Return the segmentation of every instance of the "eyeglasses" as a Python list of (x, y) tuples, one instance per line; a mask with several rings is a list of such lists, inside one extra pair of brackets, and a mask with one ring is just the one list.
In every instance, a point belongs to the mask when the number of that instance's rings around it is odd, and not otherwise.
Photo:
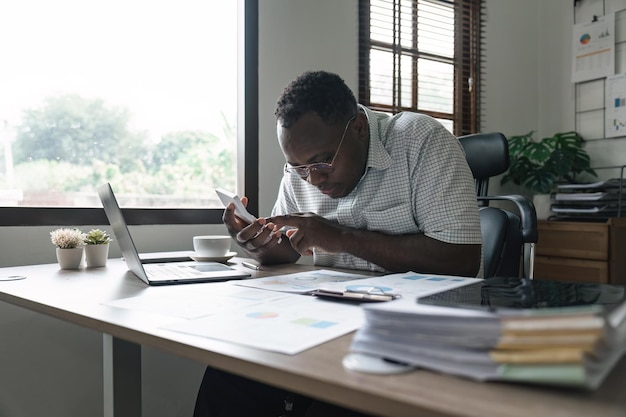
[(310, 178), (311, 173), (331, 174), (334, 170), (333, 165), (346, 134), (349, 125), (356, 117), (356, 115), (351, 118), (347, 122), (337, 149), (333, 157), (329, 163), (325, 162), (321, 162), (302, 165), (293, 166), (288, 163), (285, 164), (284, 171), (291, 174), (296, 175), (304, 179)]

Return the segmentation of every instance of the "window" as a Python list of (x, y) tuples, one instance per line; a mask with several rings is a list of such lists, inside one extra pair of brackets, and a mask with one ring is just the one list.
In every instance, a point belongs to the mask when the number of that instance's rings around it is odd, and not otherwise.
[(375, 110), (393, 113), (404, 111), (415, 111), (433, 116), (457, 136), (477, 132), (479, 128), (479, 103), (480, 18), (481, 0), (360, 0), (359, 14), (360, 28), (359, 99), (361, 103)]
[(206, 210), (222, 206), (212, 189), (218, 186), (240, 191), (249, 197), (252, 211), (257, 210), (256, 143), (257, 115), (257, 0), (218, 2), (195, 0), (164, 2), (113, 0), (103, 3), (86, 2), (79, 0), (24, 0), (0, 5), (0, 49), (5, 63), (0, 72), (0, 225), (104, 224), (106, 221), (94, 188), (107, 181), (111, 182), (128, 216), (129, 224), (221, 222), (222, 209)]

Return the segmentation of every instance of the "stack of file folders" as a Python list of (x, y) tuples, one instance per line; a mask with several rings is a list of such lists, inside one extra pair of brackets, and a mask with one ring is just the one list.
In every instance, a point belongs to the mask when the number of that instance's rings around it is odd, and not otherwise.
[(626, 287), (603, 284), (572, 283), (511, 278), (491, 278), (483, 281), (415, 300), (407, 299), (365, 306), (366, 324), (356, 332), (351, 345), (351, 352), (382, 358), (444, 373), (485, 381), (504, 381), (594, 389), (598, 387), (626, 350)]
[(555, 214), (557, 218), (570, 219), (607, 219), (611, 217), (620, 217), (625, 215), (626, 197), (626, 182), (622, 179), (612, 179), (588, 184), (565, 184), (557, 186), (557, 192), (551, 195), (551, 211)]

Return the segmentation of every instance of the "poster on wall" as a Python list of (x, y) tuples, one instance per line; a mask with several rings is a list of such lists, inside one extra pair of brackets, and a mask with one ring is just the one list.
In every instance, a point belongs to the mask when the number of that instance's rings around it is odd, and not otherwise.
[(573, 36), (573, 45), (572, 82), (577, 82), (586, 81), (609, 76), (614, 74), (615, 70), (615, 34), (615, 18), (614, 13), (601, 17), (594, 17), (594, 21), (574, 25)]
[(626, 74), (620, 74), (607, 77), (606, 86), (605, 98), (606, 96), (605, 111), (605, 137), (609, 138), (611, 137), (626, 136)]

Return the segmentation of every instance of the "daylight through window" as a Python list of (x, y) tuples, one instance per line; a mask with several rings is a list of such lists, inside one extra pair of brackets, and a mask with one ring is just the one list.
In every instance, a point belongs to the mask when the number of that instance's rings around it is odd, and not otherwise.
[(95, 188), (106, 181), (111, 182), (123, 207), (221, 207), (212, 189), (218, 186), (236, 190), (237, 105), (237, 1), (184, 0), (160, 2), (146, 0), (94, 2), (79, 0), (22, 0), (2, 3), (0, 7), (0, 48), (3, 64), (0, 68), (0, 206), (61, 206), (100, 207)]

